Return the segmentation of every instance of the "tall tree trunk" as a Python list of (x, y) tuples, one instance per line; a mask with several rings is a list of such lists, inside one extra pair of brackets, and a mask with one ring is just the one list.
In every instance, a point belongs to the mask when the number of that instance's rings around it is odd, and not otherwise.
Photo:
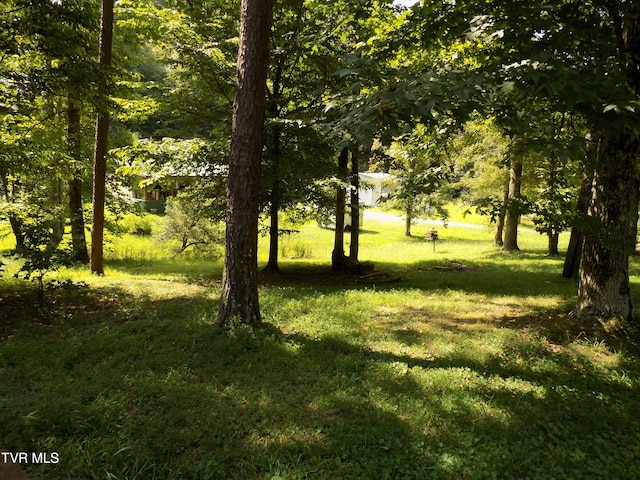
[(233, 113), (231, 146), (227, 194), (226, 225), (226, 248), (218, 324), (229, 328), (235, 320), (248, 325), (258, 325), (261, 320), (259, 306), (257, 274), (257, 252), (260, 178), (262, 151), (263, 146), (262, 137), (265, 113), (265, 94), (269, 55), (269, 41), (272, 17), (272, 0), (243, 0), (241, 6), (240, 36)]
[[(85, 228), (83, 211), (82, 182), (80, 175), (80, 169), (76, 167), (74, 170), (74, 177), (68, 183), (68, 190), (72, 248), (71, 257), (73, 261), (85, 264), (89, 263), (89, 258), (85, 234)], [(69, 97), (67, 117), (68, 121), (67, 130), (67, 140), (70, 157), (78, 164), (82, 162), (81, 143), (81, 116), (80, 107)]]
[(510, 172), (509, 193), (506, 209), (505, 223), (504, 242), (502, 249), (506, 251), (515, 251), (519, 250), (518, 241), (518, 225), (521, 212), (518, 203), (520, 195), (523, 166), (521, 162), (512, 161)]
[[(100, 275), (104, 275), (104, 255), (103, 251), (104, 233), (104, 216), (106, 185), (106, 158), (108, 147), (108, 140), (110, 116), (106, 105), (100, 105), (95, 130), (94, 162), (93, 171), (92, 221), (90, 267), (91, 272)], [(100, 39), (100, 53), (99, 62), (105, 74), (111, 64), (113, 32), (113, 14), (114, 0), (102, 0)]]
[(354, 147), (352, 151), (351, 160), (351, 184), (350, 201), (351, 205), (350, 212), (351, 221), (350, 238), (350, 248), (349, 259), (351, 263), (358, 263), (359, 249), (360, 221), (359, 188), (359, 167), (358, 148)]
[(494, 245), (501, 247), (504, 245), (504, 240), (503, 238), (505, 222), (506, 212), (506, 207), (508, 202), (509, 196), (509, 183), (508, 181), (504, 189), (503, 200), (503, 205), (500, 214), (497, 219), (496, 226), (496, 232), (494, 238)]
[(632, 320), (634, 314), (629, 283), (629, 269), (628, 256), (634, 250), (636, 229), (635, 223), (638, 207), (640, 182), (637, 171), (637, 162), (640, 157), (640, 140), (622, 132), (606, 132), (602, 137), (595, 168), (589, 215), (591, 220), (585, 234), (576, 313), (580, 318), (594, 318), (602, 320), (613, 318)]
[(279, 219), (281, 182), (279, 177), (280, 149), (280, 129), (276, 126), (274, 130), (274, 134), (273, 162), (271, 166), (273, 176), (272, 181), (270, 197), (270, 224), (269, 235), (270, 237), (268, 262), (264, 270), (274, 273), (280, 272), (278, 259), (279, 253)]
[[(49, 225), (50, 229), (50, 235), (46, 249), (49, 253), (57, 250), (64, 236), (64, 222), (62, 192), (62, 181), (59, 175), (60, 159), (55, 162), (53, 174), (48, 177), (49, 183), (49, 189), (50, 221)], [(45, 109), (48, 117), (52, 118), (56, 115), (54, 103), (51, 96), (45, 92), (43, 98), (45, 101)], [(49, 68), (53, 68), (51, 60), (48, 60)]]
[[(335, 224), (334, 247), (332, 254), (332, 269), (335, 271), (341, 271), (345, 269), (347, 257), (344, 252), (344, 222), (346, 206), (346, 189), (341, 184), (336, 190), (336, 213)], [(343, 182), (347, 179), (348, 157), (348, 148), (344, 147), (341, 151), (338, 158), (338, 173), (339, 181)]]
[[(278, 258), (279, 254), (279, 214), (281, 199), (281, 181), (280, 177), (281, 143), (282, 129), (276, 121), (273, 127), (272, 141), (273, 141), (271, 154), (272, 158), (271, 172), (272, 176), (270, 199), (269, 257), (265, 270), (274, 273), (280, 273)], [(271, 118), (278, 119), (280, 115), (280, 111), (278, 103), (281, 97), (281, 88), (283, 68), (282, 62), (279, 61), (275, 66), (275, 72), (273, 80), (271, 103), (268, 108)]]

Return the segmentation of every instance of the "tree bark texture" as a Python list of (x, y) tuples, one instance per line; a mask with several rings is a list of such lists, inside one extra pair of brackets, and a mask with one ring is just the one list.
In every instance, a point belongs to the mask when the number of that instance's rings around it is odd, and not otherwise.
[(261, 320), (259, 306), (257, 278), (258, 269), (257, 262), (259, 195), (265, 109), (265, 96), (269, 54), (269, 42), (272, 14), (272, 0), (243, 0), (241, 6), (240, 37), (233, 112), (229, 175), (227, 188), (226, 231), (226, 247), (218, 325), (229, 327), (236, 321), (249, 325), (258, 325)]
[(518, 225), (521, 212), (518, 202), (520, 197), (523, 166), (521, 162), (514, 161), (511, 165), (510, 173), (509, 190), (508, 198), (506, 207), (505, 222), (504, 241), (502, 249), (506, 251), (519, 251), (518, 240)]
[[(68, 190), (72, 248), (71, 256), (73, 261), (85, 264), (89, 263), (89, 258), (85, 234), (85, 227), (83, 209), (82, 189), (83, 185), (80, 176), (79, 169), (75, 168), (74, 178), (68, 181)], [(79, 163), (82, 161), (81, 144), (81, 114), (80, 107), (70, 98), (68, 102), (68, 109), (67, 116), (68, 120), (67, 129), (67, 140), (69, 153), (74, 162)]]
[[(334, 247), (332, 254), (332, 269), (337, 272), (345, 269), (347, 257), (344, 252), (344, 221), (346, 206), (346, 189), (341, 184), (336, 190), (336, 213), (335, 224)], [(344, 147), (341, 151), (338, 158), (338, 176), (340, 181), (343, 182), (347, 179), (348, 157), (348, 148)]]
[(359, 188), (359, 165), (358, 150), (357, 148), (353, 148), (351, 156), (351, 188), (350, 201), (351, 205), (350, 212), (351, 223), (350, 236), (350, 248), (349, 259), (353, 263), (358, 263), (359, 249), (360, 221)]
[[(269, 255), (267, 264), (264, 270), (274, 273), (279, 273), (279, 215), (281, 200), (281, 191), (282, 183), (280, 177), (280, 166), (282, 151), (281, 143), (282, 131), (280, 126), (277, 122), (273, 125), (271, 155), (272, 160), (271, 169), (272, 178), (271, 182), (270, 203)], [(280, 117), (280, 109), (278, 104), (281, 96), (281, 86), (283, 70), (282, 61), (276, 64), (273, 81), (270, 104), (268, 107), (270, 117), (276, 119)]]
[[(604, 124), (598, 134), (599, 145), (595, 166), (589, 217), (592, 221), (585, 234), (576, 313), (579, 317), (605, 320), (617, 318), (629, 321), (633, 320), (634, 312), (630, 290), (628, 257), (635, 249), (640, 182), (638, 167), (640, 156), (640, 139), (637, 133), (637, 117), (627, 122), (633, 124), (624, 126)], [(621, 15), (617, 8), (620, 4), (612, 1), (607, 11), (612, 17), (621, 71), (626, 77), (629, 90), (636, 98), (640, 95), (640, 20), (637, 15)]]
[[(412, 236), (411, 227), (414, 211), (415, 198), (413, 195), (409, 195), (405, 200), (405, 236), (410, 237)], [(415, 183), (415, 172), (416, 170), (414, 161), (412, 161), (409, 170), (408, 181), (412, 189), (414, 189)]]
[(576, 313), (579, 317), (606, 320), (613, 318), (631, 320), (634, 314), (629, 283), (629, 268), (628, 255), (634, 251), (636, 229), (635, 223), (638, 207), (640, 182), (637, 171), (637, 162), (640, 155), (640, 140), (632, 138), (627, 133), (603, 133), (596, 163), (589, 210), (588, 225), (585, 234)]
[(559, 255), (559, 251), (558, 247), (559, 241), (559, 232), (554, 230), (547, 234), (548, 238), (548, 254), (551, 256), (555, 256)]
[(411, 228), (413, 215), (413, 199), (407, 199), (407, 203), (405, 209), (405, 236), (410, 237), (412, 236)]
[(508, 181), (504, 189), (503, 199), (501, 212), (497, 219), (496, 224), (496, 232), (494, 238), (494, 245), (501, 247), (505, 244), (503, 238), (504, 231), (506, 212), (506, 208), (509, 197), (509, 183)]
[(281, 133), (277, 125), (274, 129), (273, 140), (272, 164), (271, 167), (273, 176), (272, 180), (270, 196), (270, 207), (269, 254), (268, 261), (265, 270), (275, 273), (280, 272), (278, 259), (279, 255), (279, 214), (281, 198), (281, 184), (279, 168), (280, 164), (280, 137)]
[[(95, 134), (93, 178), (91, 246), (90, 265), (90, 272), (100, 275), (104, 275), (104, 214), (106, 187), (106, 159), (108, 147), (108, 139), (110, 118), (107, 107), (102, 106), (99, 111), (96, 123)], [(114, 0), (102, 0), (100, 39), (100, 53), (99, 62), (106, 72), (111, 64), (113, 33), (113, 14)]]

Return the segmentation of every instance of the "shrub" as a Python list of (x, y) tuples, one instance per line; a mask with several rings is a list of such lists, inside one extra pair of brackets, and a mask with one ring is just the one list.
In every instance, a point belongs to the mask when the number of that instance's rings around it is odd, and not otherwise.
[(200, 256), (219, 258), (221, 254), (224, 240), (224, 230), (220, 223), (213, 221), (206, 206), (194, 201), (190, 196), (183, 195), (168, 199), (166, 207), (166, 214), (159, 238), (174, 245), (175, 254), (179, 255), (188, 251), (193, 252)]
[(154, 223), (150, 214), (126, 214), (121, 221), (121, 227), (124, 231), (124, 232), (142, 236), (147, 236), (152, 234), (154, 229)]
[(53, 235), (53, 219), (31, 211), (24, 217), (22, 226), (24, 238), (24, 244), (17, 253), (25, 260), (21, 267), (14, 276), (26, 280), (35, 279), (38, 284), (38, 303), (40, 307), (44, 306), (44, 293), (45, 289), (44, 278), (48, 273), (58, 270), (60, 267), (71, 263), (71, 256), (69, 251), (56, 248), (56, 243), (52, 241)]

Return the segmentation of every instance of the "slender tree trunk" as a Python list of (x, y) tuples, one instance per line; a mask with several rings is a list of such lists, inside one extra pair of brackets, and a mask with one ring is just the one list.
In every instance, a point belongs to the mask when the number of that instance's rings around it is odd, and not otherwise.
[(548, 254), (551, 256), (555, 256), (559, 255), (558, 245), (559, 241), (559, 232), (555, 231), (548, 232)]
[[(15, 238), (15, 251), (18, 253), (24, 249), (24, 235), (21, 222), (17, 216), (10, 211), (7, 215), (11, 228)], [(11, 203), (14, 202), (14, 193), (15, 187), (4, 172), (0, 176), (0, 180), (2, 184), (2, 188), (7, 201)]]
[[(50, 252), (57, 250), (64, 236), (64, 222), (62, 192), (62, 181), (59, 175), (59, 169), (60, 159), (55, 162), (53, 173), (47, 177), (49, 181), (49, 204), (51, 208), (50, 212), (50, 235), (46, 250)], [(51, 96), (46, 91), (43, 95), (47, 117), (53, 118), (56, 115), (54, 103)], [(51, 59), (48, 62), (48, 68), (53, 68)]]
[[(279, 153), (276, 148), (273, 155), (273, 163), (271, 167), (273, 171), (273, 175), (270, 198), (270, 225), (269, 234), (270, 238), (269, 247), (269, 257), (265, 270), (274, 273), (280, 273), (278, 258), (279, 254), (279, 224), (280, 194), (279, 161)], [(277, 145), (279, 139), (273, 138)]]
[(519, 250), (518, 243), (518, 228), (519, 218), (521, 213), (518, 204), (518, 200), (520, 196), (521, 186), (521, 182), (523, 167), (522, 163), (513, 161), (510, 170), (509, 195), (506, 208), (504, 242), (502, 249), (506, 251), (515, 251)]
[(359, 250), (360, 220), (359, 189), (359, 165), (358, 150), (356, 146), (352, 151), (351, 160), (351, 185), (350, 200), (351, 206), (350, 211), (351, 219), (350, 242), (350, 249), (349, 260), (354, 264), (358, 262)]
[(494, 239), (494, 245), (502, 247), (504, 243), (503, 237), (504, 231), (506, 212), (506, 207), (508, 202), (509, 196), (509, 185), (508, 181), (504, 189), (503, 200), (503, 206), (500, 214), (498, 217), (496, 224), (496, 231)]
[(10, 225), (15, 238), (15, 250), (18, 254), (24, 250), (24, 234), (22, 231), (22, 224), (18, 218), (14, 214), (10, 213), (8, 216)]
[[(75, 168), (74, 177), (68, 183), (68, 189), (72, 250), (71, 256), (73, 261), (85, 264), (89, 263), (89, 258), (85, 234), (85, 228), (83, 211), (82, 184), (79, 168)], [(69, 153), (74, 162), (79, 163), (82, 161), (81, 144), (81, 122), (80, 107), (69, 97), (68, 104), (68, 127), (67, 132)]]
[(84, 264), (89, 264), (89, 257), (85, 233), (85, 227), (83, 209), (83, 200), (82, 196), (83, 184), (80, 178), (70, 179), (68, 184), (68, 188), (70, 215), (72, 250), (71, 256), (72, 261)]
[(410, 237), (412, 236), (411, 227), (413, 215), (413, 201), (409, 199), (408, 198), (405, 210), (405, 236)]
[[(411, 224), (413, 219), (414, 211), (415, 198), (412, 194), (406, 198), (405, 202), (405, 236), (411, 237)], [(415, 175), (416, 167), (413, 159), (409, 168), (409, 173), (408, 182), (412, 192), (415, 188)]]
[[(93, 195), (90, 267), (91, 272), (100, 275), (104, 275), (104, 255), (103, 251), (104, 233), (104, 216), (106, 185), (106, 158), (108, 147), (108, 139), (110, 118), (108, 108), (101, 104), (96, 122), (95, 136), (93, 176)], [(99, 62), (105, 74), (111, 64), (113, 32), (113, 14), (114, 0), (102, 0), (100, 40), (100, 55)]]
[(602, 136), (594, 173), (591, 201), (589, 209), (590, 224), (585, 234), (576, 313), (579, 317), (606, 320), (614, 317), (632, 321), (634, 312), (629, 283), (629, 267), (628, 256), (634, 250), (636, 229), (635, 221), (638, 209), (640, 183), (637, 170), (637, 161), (640, 156), (640, 141), (623, 132), (608, 132)]
[[(341, 271), (345, 268), (347, 258), (344, 251), (344, 222), (346, 206), (346, 189), (341, 184), (336, 191), (336, 215), (335, 224), (334, 247), (332, 255), (332, 269), (335, 271)], [(345, 181), (347, 177), (348, 159), (348, 148), (344, 147), (340, 153), (338, 159), (338, 176), (340, 181)]]
[[(268, 262), (264, 270), (274, 273), (280, 273), (278, 258), (279, 254), (279, 214), (281, 199), (281, 181), (280, 176), (281, 146), (281, 141), (282, 131), (279, 125), (274, 123), (272, 139), (273, 143), (272, 148), (272, 161), (271, 170), (272, 178), (270, 198), (270, 226), (269, 235), (270, 237)], [(275, 67), (275, 71), (272, 89), (272, 99), (268, 108), (271, 118), (277, 119), (280, 115), (280, 111), (278, 103), (281, 96), (281, 88), (283, 69), (282, 62), (278, 62)]]
[(260, 175), (263, 144), (262, 140), (265, 112), (265, 94), (269, 55), (269, 41), (272, 17), (272, 0), (243, 0), (241, 6), (240, 39), (237, 67), (228, 183), (227, 189), (226, 232), (226, 247), (218, 325), (230, 327), (235, 320), (248, 325), (258, 325), (261, 320), (259, 306), (257, 278), (257, 253)]

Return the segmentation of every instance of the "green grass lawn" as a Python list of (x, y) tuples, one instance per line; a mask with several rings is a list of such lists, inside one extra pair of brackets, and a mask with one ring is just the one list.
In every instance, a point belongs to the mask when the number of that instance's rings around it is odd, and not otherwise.
[[(334, 234), (309, 223), (283, 242), (282, 275), (261, 275), (260, 298), (265, 326), (255, 332), (239, 328), (230, 333), (215, 328), (222, 264), (213, 261), (173, 258), (150, 238), (127, 236), (113, 241), (104, 277), (93, 277), (81, 268), (63, 270), (50, 277), (75, 284), (47, 292), (45, 308), (36, 308), (34, 284), (10, 277), (17, 264), (9, 263), (0, 284), (0, 450), (58, 453), (59, 463), (32, 467), (44, 479), (527, 479), (640, 479), (640, 404), (638, 347), (633, 338), (577, 322), (570, 314), (577, 284), (561, 277), (562, 259), (545, 256), (545, 239), (534, 232), (521, 232), (519, 253), (506, 255), (492, 247), (492, 231), (483, 228), (443, 227), (436, 245), (423, 239), (425, 225), (414, 226), (415, 238), (405, 238), (402, 222), (365, 221), (360, 257), (399, 280), (389, 284), (330, 274), (328, 266)], [(637, 293), (639, 264), (632, 259), (632, 287)], [(266, 263), (266, 240), (262, 238), (260, 264)]]

